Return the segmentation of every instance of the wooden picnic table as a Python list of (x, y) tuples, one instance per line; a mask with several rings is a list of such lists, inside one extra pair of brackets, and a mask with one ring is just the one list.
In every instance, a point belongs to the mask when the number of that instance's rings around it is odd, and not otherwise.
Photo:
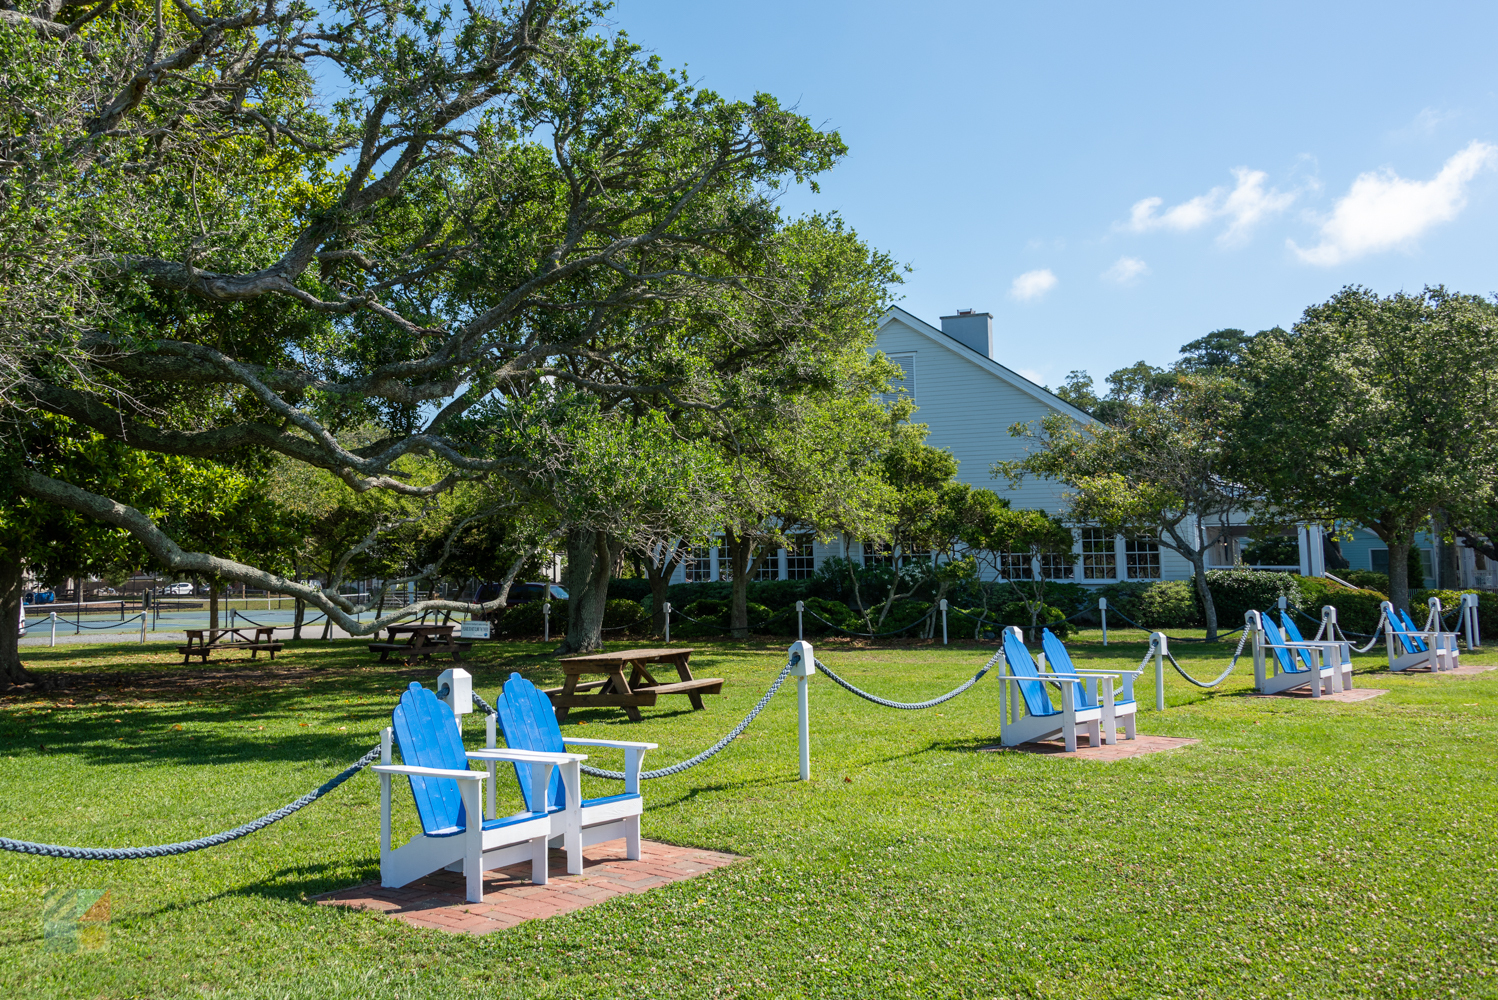
[[(381, 653), (379, 662), (387, 662), (393, 653), (404, 662), (409, 664), (419, 657), (431, 658), (434, 654), (451, 654), (455, 661), (460, 660), (459, 653), (472, 647), (471, 641), (458, 641), (452, 637), (458, 626), (450, 624), (405, 624), (387, 626), (389, 641), (369, 643), (369, 651)], [(401, 635), (409, 636), (404, 642), (397, 641)]]
[[(188, 641), (186, 645), (178, 647), (179, 653), (183, 654), (183, 665), (187, 664), (191, 656), (197, 655), (205, 664), (211, 652), (218, 650), (249, 649), (253, 659), (257, 659), (259, 651), (266, 650), (273, 661), (275, 653), (284, 647), (283, 643), (274, 641), (275, 626), (257, 626), (252, 628), (244, 627), (213, 629), (184, 629)], [(246, 634), (253, 631), (253, 637)]]
[[(552, 703), (559, 723), (564, 722), (571, 707), (622, 707), (631, 721), (641, 721), (640, 706), (654, 706), (659, 695), (684, 694), (689, 698), (694, 710), (703, 709), (702, 694), (721, 694), (723, 682), (722, 678), (693, 678), (689, 663), (692, 648), (674, 649), (638, 649), (565, 658), (559, 661), (565, 674), (564, 686), (545, 690)], [(662, 683), (651, 674), (647, 664), (664, 663), (675, 665), (679, 681)], [(582, 682), (581, 678), (590, 674), (603, 674), (605, 680)], [(629, 678), (623, 671), (630, 667)]]

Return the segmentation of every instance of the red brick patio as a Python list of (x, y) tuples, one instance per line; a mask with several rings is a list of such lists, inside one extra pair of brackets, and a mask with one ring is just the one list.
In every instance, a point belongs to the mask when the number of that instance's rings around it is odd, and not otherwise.
[(566, 875), (564, 852), (552, 850), (548, 885), (531, 885), (529, 862), (484, 873), (484, 903), (475, 904), (465, 901), (463, 875), (451, 872), (439, 872), (398, 889), (385, 889), (376, 881), (315, 897), (320, 904), (377, 910), (415, 926), (481, 935), (528, 921), (577, 910), (620, 895), (642, 892), (744, 860), (741, 856), (643, 840), (640, 861), (625, 861), (623, 841), (608, 842), (584, 849), (584, 872), (578, 876)]
[(1043, 755), (1053, 755), (1065, 758), (1109, 761), (1131, 758), (1175, 749), (1197, 743), (1198, 739), (1174, 738), (1139, 734), (1135, 740), (1119, 739), (1115, 745), (1090, 746), (1086, 735), (1080, 735), (1076, 752), (1068, 754), (1062, 741), (1053, 740), (1022, 744), (1014, 747), (996, 745), (980, 748), (981, 752), (1018, 752)]

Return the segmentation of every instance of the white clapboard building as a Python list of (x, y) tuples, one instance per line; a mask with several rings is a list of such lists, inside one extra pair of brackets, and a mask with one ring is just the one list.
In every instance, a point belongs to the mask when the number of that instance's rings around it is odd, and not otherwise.
[[(965, 310), (939, 319), (939, 328), (895, 306), (879, 320), (875, 346), (904, 371), (903, 388), (918, 408), (914, 419), (929, 426), (928, 444), (950, 450), (960, 463), (957, 478), (975, 487), (989, 489), (1007, 497), (1015, 508), (1038, 508), (1055, 514), (1063, 511), (1063, 488), (1059, 483), (1030, 478), (1016, 488), (991, 474), (994, 463), (1022, 457), (1028, 442), (1008, 432), (1013, 424), (1037, 422), (1056, 411), (1086, 422), (1089, 416), (995, 359), (992, 314)], [(1090, 586), (1131, 580), (1190, 579), (1192, 567), (1183, 557), (1149, 539), (1132, 539), (1084, 527), (1075, 530), (1075, 563), (1068, 567), (1033, 566), (1031, 571)], [(757, 576), (765, 580), (809, 578), (827, 557), (845, 556), (856, 561), (888, 557), (879, 547), (841, 538), (823, 542), (808, 535), (766, 561)], [(727, 579), (728, 556), (720, 547), (700, 547), (675, 571), (673, 582)], [(1354, 568), (1387, 571), (1388, 549), (1370, 532), (1359, 528), (1341, 549)], [(1250, 531), (1244, 523), (1208, 528), (1218, 542), (1209, 552), (1207, 565), (1226, 567), (1236, 563)], [(1324, 571), (1319, 528), (1296, 530), (1295, 561), (1270, 567), (1320, 575)], [(1461, 550), (1462, 586), (1493, 586), (1493, 568), (1470, 550)], [(1429, 536), (1416, 542), (1426, 566), (1427, 585), (1433, 585)]]

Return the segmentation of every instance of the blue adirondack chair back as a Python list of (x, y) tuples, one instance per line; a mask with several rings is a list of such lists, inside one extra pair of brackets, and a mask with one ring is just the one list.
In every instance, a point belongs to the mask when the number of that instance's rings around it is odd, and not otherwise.
[[(468, 765), (455, 718), (450, 708), (419, 683), (411, 682), (391, 716), (394, 735), (403, 763), (414, 766), (459, 770), (468, 770)], [(416, 808), (424, 833), (429, 836), (449, 836), (466, 829), (466, 815), (456, 779), (410, 776), (409, 781)]]
[(1038, 678), (1033, 681), (1020, 681), (1017, 685), (1020, 689), (1030, 716), (1049, 716), (1061, 714), (1052, 704), (1042, 681), (1038, 680), (1040, 673), (1030, 654), (1021, 641), (1006, 629), (1004, 633), (1004, 651), (1011, 673), (1021, 678)]
[(1281, 670), (1287, 673), (1306, 672), (1304, 668), (1297, 666), (1289, 651), (1283, 647), (1284, 637), (1270, 616), (1266, 614), (1261, 616), (1262, 625), (1269, 642), (1276, 647), (1272, 651), (1280, 664)]
[(1406, 648), (1406, 652), (1424, 652), (1429, 649), (1423, 639), (1414, 633), (1418, 631), (1407, 612), (1401, 609), (1397, 613), (1403, 627), (1399, 630), (1402, 642)]
[[(1305, 641), (1288, 610), (1281, 612), (1281, 619), (1286, 637), (1292, 641), (1297, 642)], [(1310, 670), (1316, 668), (1310, 650), (1300, 649), (1298, 654), (1306, 669)]]
[[(552, 705), (546, 695), (517, 673), (512, 673), (503, 686), (502, 693), (495, 703), (499, 723), (507, 746), (513, 749), (559, 753), (566, 751)], [(544, 811), (533, 798), (534, 792), (531, 786), (530, 765), (515, 763), (514, 768), (527, 808), (533, 811)], [(565, 792), (559, 768), (554, 768), (544, 802), (545, 807), (560, 809), (565, 807)]]
[[(1048, 629), (1042, 629), (1042, 646), (1052, 671), (1061, 674), (1076, 674), (1076, 669), (1063, 643)], [(1078, 687), (1077, 707), (1082, 708), (1097, 707), (1099, 703), (1097, 681), (1094, 677), (1085, 680)]]

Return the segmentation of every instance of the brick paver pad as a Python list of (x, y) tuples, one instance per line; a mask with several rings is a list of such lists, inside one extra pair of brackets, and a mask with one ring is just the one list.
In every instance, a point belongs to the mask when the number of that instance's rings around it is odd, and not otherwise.
[(1113, 746), (1105, 744), (1095, 747), (1088, 745), (1089, 736), (1080, 734), (1076, 752), (1066, 753), (1063, 741), (1052, 740), (1027, 743), (1012, 747), (997, 745), (980, 748), (981, 752), (1019, 752), (1044, 755), (1052, 755), (1072, 759), (1102, 760), (1107, 761), (1130, 758), (1179, 748), (1200, 742), (1195, 739), (1139, 735), (1133, 740), (1121, 739)]
[[(1372, 699), (1388, 693), (1388, 689), (1364, 688), (1355, 688), (1350, 690), (1334, 693), (1323, 692), (1321, 699), (1325, 701), (1346, 702), (1357, 702)], [(1313, 700), (1309, 688), (1297, 688), (1290, 691), (1273, 694), (1256, 694), (1250, 693), (1248, 697), (1263, 698), (1288, 698)]]
[(484, 873), (484, 903), (468, 903), (464, 894), (464, 876), (454, 872), (438, 872), (398, 889), (387, 889), (373, 882), (315, 897), (320, 904), (377, 910), (415, 926), (479, 935), (532, 920), (580, 909), (620, 895), (638, 893), (745, 860), (736, 855), (642, 840), (640, 861), (625, 861), (623, 840), (603, 843), (584, 849), (584, 872), (576, 877), (566, 874), (565, 853), (553, 849), (547, 885), (531, 884), (529, 862)]

